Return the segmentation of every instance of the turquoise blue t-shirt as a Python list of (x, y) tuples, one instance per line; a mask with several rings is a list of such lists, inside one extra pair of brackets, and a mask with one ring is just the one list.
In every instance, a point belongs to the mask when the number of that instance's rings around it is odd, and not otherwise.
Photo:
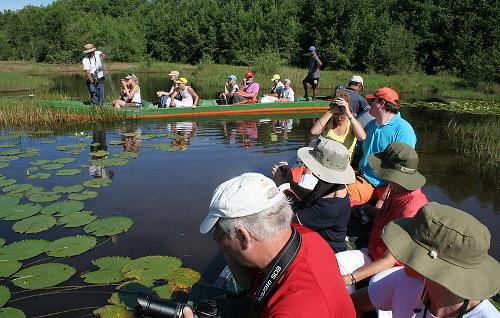
[(396, 141), (406, 143), (415, 149), (416, 141), (416, 135), (411, 125), (401, 117), (400, 113), (398, 113), (387, 123), (380, 126), (377, 126), (375, 118), (366, 125), (365, 130), (367, 137), (363, 142), (363, 156), (360, 162), (360, 167), (363, 172), (363, 177), (375, 187), (383, 186), (388, 183), (384, 180), (380, 179), (371, 168), (368, 163), (368, 158), (370, 154), (384, 151), (389, 144)]

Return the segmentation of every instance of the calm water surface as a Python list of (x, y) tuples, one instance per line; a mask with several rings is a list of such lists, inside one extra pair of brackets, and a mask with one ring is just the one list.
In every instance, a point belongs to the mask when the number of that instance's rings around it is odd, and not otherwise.
[[(212, 192), (218, 184), (241, 173), (252, 171), (270, 175), (270, 167), (283, 159), (293, 164), (296, 160), (296, 150), (314, 141), (308, 132), (314, 119), (276, 120), (265, 118), (256, 121), (207, 121), (187, 122), (148, 121), (118, 124), (84, 129), (84, 137), (74, 135), (82, 129), (71, 129), (67, 132), (17, 138), (18, 148), (40, 148), (40, 156), (13, 161), (9, 166), (0, 170), (0, 174), (17, 179), (19, 183), (29, 182), (49, 190), (55, 185), (81, 184), (95, 173), (95, 167), (85, 167), (79, 175), (68, 177), (54, 175), (46, 180), (27, 180), (25, 173), (30, 161), (41, 159), (53, 159), (70, 156), (55, 149), (57, 145), (98, 142), (112, 154), (126, 150), (137, 152), (139, 158), (128, 160), (130, 164), (97, 171), (102, 175), (112, 178), (112, 185), (96, 190), (99, 196), (85, 201), (85, 210), (91, 210), (98, 216), (124, 215), (134, 219), (134, 225), (128, 232), (116, 236), (109, 242), (78, 256), (61, 260), (77, 268), (77, 274), (65, 285), (79, 285), (83, 283), (78, 274), (94, 269), (90, 260), (104, 256), (124, 255), (134, 258), (149, 255), (167, 255), (179, 257), (183, 261), (183, 265), (201, 272), (203, 279), (209, 282), (214, 280), (222, 266), (216, 245), (209, 235), (201, 236), (197, 229), (206, 214)], [(498, 176), (498, 167), (485, 168), (481, 164), (457, 154), (447, 139), (443, 129), (450, 118), (450, 114), (408, 109), (402, 113), (415, 128), (418, 137), (417, 150), (420, 156), (420, 170), (427, 178), (427, 183), (423, 190), (431, 201), (436, 201), (468, 211), (488, 227), (492, 235), (491, 253), (496, 259), (500, 259), (500, 202)], [(90, 289), (71, 294), (42, 296), (11, 302), (9, 306), (20, 308), (30, 317), (75, 308), (91, 306), (103, 306), (109, 296), (109, 290)], [(29, 235), (18, 234), (10, 230), (13, 222), (1, 221), (0, 236), (10, 242), (28, 238), (41, 238), (52, 240), (69, 235), (84, 234), (82, 228), (68, 229), (57, 226), (39, 234)], [(126, 145), (109, 145), (111, 141), (121, 141), (123, 132), (135, 132), (140, 135), (165, 132), (169, 136), (146, 140), (135, 138), (129, 139)], [(64, 168), (78, 167), (88, 162), (90, 149), (89, 145), (81, 154), (75, 156), (77, 160)], [(167, 151), (150, 147), (161, 143), (173, 146), (178, 151)], [(92, 312), (88, 309), (69, 316), (80, 317)], [(8, 283), (13, 293), (21, 291)], [(478, 116), (468, 116), (465, 120), (477, 120)], [(11, 143), (13, 140), (0, 140), (0, 143)], [(27, 292), (13, 297), (25, 296), (33, 292)], [(13, 131), (3, 130), (4, 135)], [(29, 259), (26, 264), (38, 259)], [(70, 317), (64, 314), (56, 317)]]

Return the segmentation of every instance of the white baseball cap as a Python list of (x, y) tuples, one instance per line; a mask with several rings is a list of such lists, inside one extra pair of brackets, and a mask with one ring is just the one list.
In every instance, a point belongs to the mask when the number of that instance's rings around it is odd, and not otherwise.
[(285, 194), (276, 185), (273, 180), (259, 173), (244, 173), (225, 182), (218, 186), (213, 194), (208, 213), (201, 225), (199, 229), (201, 234), (207, 234), (220, 218), (236, 218), (256, 214), (272, 207), (282, 200), (286, 198)]
[(350, 82), (360, 83), (360, 84), (364, 86), (364, 82), (362, 77), (357, 75), (353, 75), (350, 80)]

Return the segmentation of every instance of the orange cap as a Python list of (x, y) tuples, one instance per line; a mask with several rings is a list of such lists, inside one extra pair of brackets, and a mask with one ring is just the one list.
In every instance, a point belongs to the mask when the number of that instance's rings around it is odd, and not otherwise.
[(254, 77), (254, 73), (250, 71), (249, 71), (245, 73), (245, 77)]
[(377, 98), (382, 99), (394, 105), (399, 107), (400, 106), (399, 101), (399, 96), (397, 92), (393, 89), (388, 87), (383, 87), (378, 89), (372, 94), (367, 95), (364, 97), (368, 100), (376, 99)]

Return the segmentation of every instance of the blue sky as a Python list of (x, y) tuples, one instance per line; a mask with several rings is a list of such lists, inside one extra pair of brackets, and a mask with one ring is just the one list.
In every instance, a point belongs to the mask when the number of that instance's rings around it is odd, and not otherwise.
[(46, 5), (51, 3), (55, 0), (0, 0), (0, 11), (9, 10), (17, 10), (22, 8), (27, 5), (33, 5), (37, 6)]

